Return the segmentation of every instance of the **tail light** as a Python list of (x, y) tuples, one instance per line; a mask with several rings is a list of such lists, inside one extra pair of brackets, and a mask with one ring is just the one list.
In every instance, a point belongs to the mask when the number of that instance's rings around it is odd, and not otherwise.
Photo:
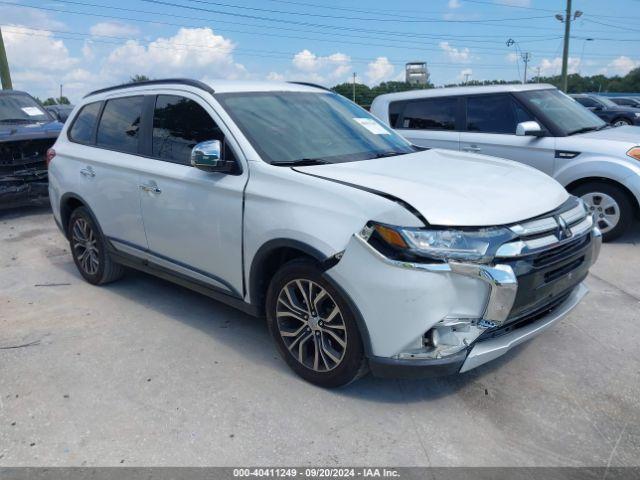
[(46, 156), (45, 158), (47, 167), (49, 167), (49, 165), (53, 159), (56, 155), (56, 153), (54, 149), (53, 148), (49, 148), (46, 152)]

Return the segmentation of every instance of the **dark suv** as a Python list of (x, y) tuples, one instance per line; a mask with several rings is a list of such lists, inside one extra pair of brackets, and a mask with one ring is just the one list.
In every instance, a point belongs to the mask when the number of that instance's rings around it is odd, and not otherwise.
[(587, 94), (573, 94), (572, 97), (578, 102), (590, 110), (603, 120), (614, 126), (636, 125), (640, 125), (640, 109), (632, 107), (618, 105), (608, 98), (600, 96)]

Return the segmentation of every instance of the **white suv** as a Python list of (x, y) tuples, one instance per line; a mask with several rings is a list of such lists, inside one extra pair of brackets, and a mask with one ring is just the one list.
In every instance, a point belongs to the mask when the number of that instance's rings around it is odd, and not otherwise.
[(83, 278), (96, 285), (119, 279), (125, 265), (166, 278), (258, 316), (266, 315), (270, 331), (283, 358), (301, 377), (323, 386), (342, 386), (370, 370), (381, 376), (425, 376), (466, 371), (497, 357), (551, 325), (572, 309), (587, 292), (582, 282), (600, 250), (600, 235), (582, 201), (570, 195), (553, 179), (526, 166), (467, 153), (419, 150), (347, 99), (324, 89), (304, 84), (220, 82), (210, 85), (190, 80), (161, 80), (94, 91), (77, 106), (49, 156), (50, 197), (56, 221), (69, 240), (73, 258)]
[(431, 148), (444, 148), (485, 154), (525, 163), (554, 177), (571, 193), (580, 197), (586, 202), (606, 241), (615, 239), (633, 224), (634, 217), (640, 216), (640, 128), (633, 126), (612, 128), (587, 109), (551, 85), (541, 84), (478, 86), (421, 90), (383, 95), (376, 98), (372, 103), (371, 112), (390, 125), (414, 144)]

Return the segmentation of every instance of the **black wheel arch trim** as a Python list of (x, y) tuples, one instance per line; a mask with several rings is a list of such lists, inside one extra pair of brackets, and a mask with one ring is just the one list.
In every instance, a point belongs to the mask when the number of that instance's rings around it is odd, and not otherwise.
[[(100, 234), (104, 237), (101, 227), (93, 211), (87, 202), (79, 195), (75, 193), (66, 193), (61, 196), (60, 202), (60, 226), (67, 239), (69, 234), (68, 229), (69, 225), (64, 223), (63, 213), (66, 205), (69, 200), (75, 200), (81, 203), (83, 207), (87, 210), (91, 218), (91, 219), (98, 229)], [(73, 210), (69, 214), (69, 219), (71, 214)]]
[(271, 253), (280, 248), (289, 248), (299, 250), (318, 262), (319, 266), (324, 271), (323, 276), (342, 296), (353, 312), (362, 341), (366, 356), (370, 358), (372, 351), (370, 337), (364, 318), (355, 303), (346, 291), (325, 272), (335, 265), (339, 260), (334, 256), (328, 256), (319, 251), (318, 249), (301, 241), (284, 238), (273, 239), (268, 241), (260, 247), (254, 256), (252, 261), (249, 275), (250, 297), (251, 304), (263, 315), (264, 311), (260, 295), (259, 285), (264, 273), (265, 262)]

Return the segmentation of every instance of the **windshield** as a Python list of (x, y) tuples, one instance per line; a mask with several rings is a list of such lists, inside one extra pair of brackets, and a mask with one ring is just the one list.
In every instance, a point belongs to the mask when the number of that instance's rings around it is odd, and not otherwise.
[(295, 92), (245, 92), (237, 93), (216, 94), (217, 98), (264, 160), (270, 163), (288, 165), (299, 163), (335, 163), (360, 160), (411, 153), (417, 150), (411, 144), (359, 107), (340, 95), (329, 93)]
[(546, 90), (537, 90), (522, 92), (518, 96), (534, 108), (538, 110), (558, 129), (567, 135), (604, 128), (607, 124), (586, 108), (568, 96), (555, 89), (550, 89)]
[(616, 103), (609, 99), (605, 97), (597, 97), (597, 101), (598, 101), (608, 107), (617, 107), (618, 105)]
[(0, 122), (7, 123), (25, 123), (48, 122), (52, 120), (49, 114), (31, 97), (25, 94), (18, 93), (6, 94), (0, 95)]

